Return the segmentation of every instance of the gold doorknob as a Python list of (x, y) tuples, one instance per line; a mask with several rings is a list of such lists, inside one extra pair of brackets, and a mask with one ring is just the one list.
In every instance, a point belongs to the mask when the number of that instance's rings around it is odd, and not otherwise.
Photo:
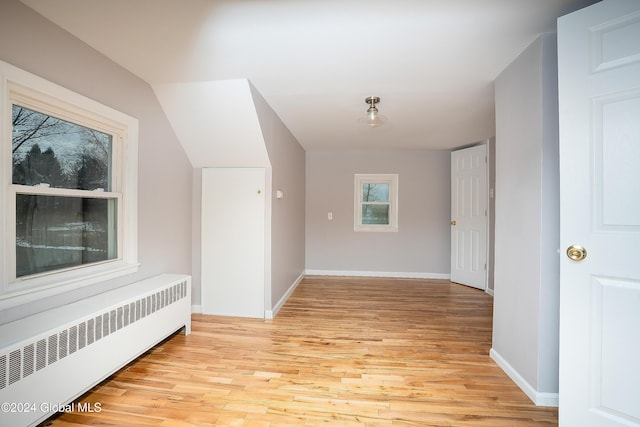
[(456, 225), (456, 221), (454, 220), (452, 220), (451, 223), (452, 226), (455, 226)]
[(585, 259), (587, 255), (587, 252), (585, 248), (581, 246), (577, 245), (572, 245), (567, 248), (566, 253), (569, 259), (573, 260), (574, 261), (581, 261)]

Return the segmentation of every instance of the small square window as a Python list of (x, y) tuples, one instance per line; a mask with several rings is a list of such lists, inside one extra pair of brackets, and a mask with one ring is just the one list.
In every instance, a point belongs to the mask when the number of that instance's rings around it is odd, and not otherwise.
[(354, 231), (398, 231), (397, 199), (398, 195), (398, 174), (355, 174)]

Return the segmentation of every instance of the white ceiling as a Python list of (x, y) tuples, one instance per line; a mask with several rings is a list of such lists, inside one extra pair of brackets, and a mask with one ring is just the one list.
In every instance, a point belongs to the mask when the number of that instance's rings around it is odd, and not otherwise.
[[(495, 135), (493, 81), (512, 60), (542, 32), (554, 31), (557, 17), (594, 1), (584, 0), (191, 0), (21, 0), (27, 5), (154, 86), (169, 84), (247, 78), (253, 84), (306, 149), (339, 148), (445, 149), (469, 144)], [(389, 119), (383, 127), (369, 128), (357, 121), (368, 108), (363, 99), (370, 95), (381, 96), (379, 111)]]

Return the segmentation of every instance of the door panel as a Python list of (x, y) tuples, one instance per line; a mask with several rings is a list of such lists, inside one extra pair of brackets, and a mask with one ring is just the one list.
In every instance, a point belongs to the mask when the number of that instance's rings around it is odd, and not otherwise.
[(611, 94), (594, 100), (594, 128), (595, 168), (596, 208), (596, 226), (599, 230), (634, 227), (640, 231), (640, 197), (640, 169), (633, 159), (640, 159), (640, 144), (637, 139), (640, 134), (640, 91)]
[(452, 152), (451, 157), (451, 181), (452, 203), (451, 210), (452, 214), (451, 231), (451, 281), (482, 289), (486, 289), (487, 233), (487, 183), (486, 144), (465, 149)]
[(593, 382), (593, 388), (591, 392), (593, 407), (607, 415), (626, 414), (632, 419), (640, 420), (640, 406), (637, 392), (633, 393), (625, 384), (638, 384), (640, 380), (639, 369), (628, 369), (638, 363), (639, 346), (636, 332), (635, 343), (625, 331), (631, 325), (640, 325), (640, 312), (638, 304), (638, 295), (640, 295), (640, 281), (631, 281), (623, 278), (593, 277), (592, 290), (593, 307), (591, 336), (593, 337), (594, 357), (590, 375), (599, 380)]
[(265, 272), (265, 168), (203, 168), (202, 173), (202, 259), (201, 295), (203, 313), (208, 314), (260, 318), (264, 318)]

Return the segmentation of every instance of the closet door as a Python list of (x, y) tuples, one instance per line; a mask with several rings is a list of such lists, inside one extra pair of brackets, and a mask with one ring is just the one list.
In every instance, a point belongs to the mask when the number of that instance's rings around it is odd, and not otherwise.
[(202, 287), (201, 292), (203, 313), (208, 314), (260, 318), (264, 318), (265, 264), (265, 168), (203, 168), (202, 173), (202, 261)]

